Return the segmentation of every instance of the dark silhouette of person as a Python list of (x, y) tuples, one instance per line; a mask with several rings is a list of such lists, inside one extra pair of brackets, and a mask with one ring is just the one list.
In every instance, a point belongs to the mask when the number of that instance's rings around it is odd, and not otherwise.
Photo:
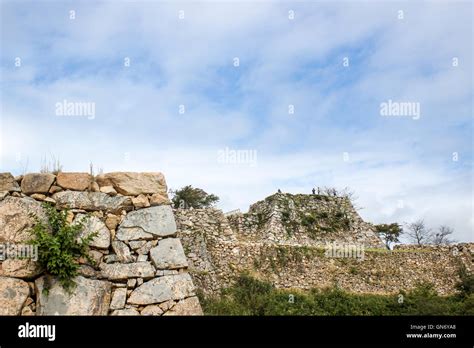
[(315, 188), (312, 188), (312, 194), (314, 195), (316, 191)]

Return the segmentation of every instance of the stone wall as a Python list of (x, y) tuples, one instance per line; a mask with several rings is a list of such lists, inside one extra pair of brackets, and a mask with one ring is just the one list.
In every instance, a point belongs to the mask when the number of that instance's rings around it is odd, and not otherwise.
[[(297, 225), (302, 222), (298, 216), (301, 212), (289, 211), (290, 216), (296, 216), (295, 231), (290, 235), (282, 228), (281, 215), (274, 214), (263, 223), (259, 213), (275, 211), (275, 202), (271, 198), (253, 205), (248, 214), (225, 215), (218, 209), (175, 210), (178, 233), (188, 256), (190, 273), (195, 283), (206, 294), (216, 294), (218, 290), (231, 284), (237, 275), (248, 272), (261, 279), (268, 280), (278, 287), (299, 289), (322, 288), (336, 285), (348, 291), (358, 293), (391, 294), (414, 288), (420, 282), (431, 282), (439, 293), (445, 295), (455, 293), (459, 268), (462, 263), (470, 272), (474, 270), (472, 266), (474, 244), (470, 243), (447, 246), (425, 246), (421, 247), (410, 245), (396, 247), (393, 251), (387, 250), (372, 232), (372, 225), (363, 221), (349, 206), (347, 210), (352, 218), (351, 225), (353, 229), (322, 233), (314, 238), (304, 236), (305, 230)], [(343, 244), (360, 243), (364, 246), (363, 259), (351, 257), (334, 257), (326, 253), (326, 243), (335, 241)], [(312, 194), (299, 199), (310, 203), (315, 199)], [(303, 211), (315, 214), (318, 210), (314, 206), (312, 211), (306, 206)]]
[(284, 244), (318, 246), (323, 246), (327, 242), (337, 241), (339, 242), (359, 244), (369, 247), (384, 247), (383, 243), (377, 235), (373, 225), (362, 220), (348, 198), (315, 194), (310, 195), (300, 194), (289, 194), (277, 193), (250, 206), (249, 212), (244, 214), (235, 214), (228, 216), (229, 223), (237, 235), (242, 236), (248, 241), (263, 242), (274, 244)]
[(30, 230), (35, 223), (31, 212), (43, 221), (46, 216), (41, 202), (50, 203), (58, 209), (68, 209), (67, 221), (73, 224), (82, 219), (85, 223), (81, 234), (85, 236), (92, 232), (98, 233), (91, 243), (89, 253), (94, 263), (81, 258), (79, 275), (75, 280), (76, 286), (70, 294), (52, 277), (46, 274), (35, 261), (29, 259), (7, 258), (0, 262), (0, 315), (200, 315), (202, 312), (191, 277), (187, 271), (188, 262), (177, 234), (176, 224), (167, 194), (166, 182), (162, 173), (139, 173), (117, 172), (95, 176), (85, 173), (33, 173), (14, 178), (10, 173), (0, 173), (0, 246), (23, 245), (32, 238)]

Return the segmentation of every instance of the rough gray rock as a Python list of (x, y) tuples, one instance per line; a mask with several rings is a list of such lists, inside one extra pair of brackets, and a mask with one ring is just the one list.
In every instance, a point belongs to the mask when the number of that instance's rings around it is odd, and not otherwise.
[(141, 247), (135, 250), (136, 253), (140, 255), (147, 255), (151, 249), (155, 246), (158, 241), (156, 240), (152, 240), (154, 241), (148, 241)]
[(124, 243), (118, 240), (114, 240), (112, 243), (112, 247), (116, 255), (119, 262), (129, 263), (133, 261), (133, 258), (130, 251), (129, 247)]
[(100, 266), (102, 276), (111, 280), (126, 280), (129, 278), (151, 278), (154, 276), (155, 270), (150, 262), (136, 262), (138, 263), (119, 264), (121, 263), (107, 264), (102, 263)]
[(15, 179), (12, 174), (7, 172), (8, 173), (0, 173), (0, 193), (1, 191), (12, 192), (21, 192), (20, 187)]
[(181, 274), (159, 277), (144, 283), (132, 292), (127, 302), (131, 304), (144, 305), (159, 303), (170, 300), (180, 300), (194, 295), (194, 287), (190, 275), (186, 273)]
[[(0, 204), (0, 243), (7, 245), (10, 243), (32, 251), (32, 246), (25, 244), (34, 237), (30, 232), (35, 223), (34, 218), (29, 215), (31, 213), (37, 216), (41, 221), (45, 221), (46, 217), (40, 203), (30, 198), (6, 197)], [(0, 276), (6, 276), (20, 278), (31, 278), (37, 276), (41, 271), (37, 263), (30, 259), (7, 258), (2, 263), (0, 260)]]
[(160, 240), (157, 246), (150, 250), (150, 257), (154, 264), (157, 269), (175, 269), (188, 267), (188, 265), (184, 251), (180, 241), (178, 238), (165, 238), (167, 239)]
[(28, 195), (35, 193), (47, 193), (52, 185), (55, 179), (55, 175), (48, 173), (29, 173), (31, 174), (26, 174), (23, 178), (21, 182), (21, 189), (23, 193)]
[(116, 288), (113, 293), (112, 299), (110, 305), (110, 309), (121, 309), (125, 307), (126, 298), (127, 294), (127, 288)]
[(101, 192), (89, 192), (67, 191), (61, 191), (53, 195), (53, 199), (56, 200), (58, 208), (82, 209), (88, 211), (93, 211), (102, 210), (112, 212), (118, 212), (123, 209), (126, 210), (131, 210), (133, 206), (130, 197), (117, 196), (113, 197)]
[(29, 295), (29, 288), (28, 283), (19, 279), (10, 278), (6, 277), (0, 277), (0, 315), (20, 315), (23, 306)]
[[(44, 276), (35, 281), (36, 294), (37, 298), (37, 315), (107, 315), (111, 298), (111, 283), (106, 281), (89, 279), (79, 276), (75, 278), (76, 286), (72, 292), (68, 293), (60, 284), (57, 280)], [(49, 282), (50, 287), (47, 295), (43, 290)]]
[(137, 240), (141, 241), (150, 240), (154, 238), (152, 234), (144, 232), (141, 228), (136, 227), (134, 228), (119, 228), (116, 234), (116, 239), (123, 241), (133, 241)]
[(135, 232), (140, 231), (162, 237), (171, 236), (176, 234), (176, 225), (173, 212), (170, 206), (165, 205), (163, 206), (157, 206), (138, 210), (130, 212), (119, 226), (118, 235), (126, 231), (131, 229)]
[(29, 213), (35, 214), (41, 220), (45, 221), (45, 215), (40, 203), (30, 198), (7, 197), (2, 201), (0, 203), (0, 243), (23, 243), (33, 238), (29, 231), (35, 222), (33, 218), (29, 216)]
[(83, 214), (77, 214), (74, 223), (84, 220), (84, 227), (78, 235), (78, 239), (86, 237), (92, 233), (97, 232), (98, 234), (91, 242), (89, 246), (104, 249), (108, 248), (110, 245), (110, 240), (111, 238), (109, 229), (106, 226), (100, 219), (94, 216), (90, 216)]

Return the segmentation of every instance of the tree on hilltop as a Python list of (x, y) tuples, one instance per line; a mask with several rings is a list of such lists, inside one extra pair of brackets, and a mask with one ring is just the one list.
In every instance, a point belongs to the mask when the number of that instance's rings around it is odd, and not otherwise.
[(409, 237), (410, 241), (419, 245), (429, 244), (429, 243), (431, 239), (431, 229), (427, 228), (423, 219), (420, 219), (416, 221), (407, 225), (407, 229), (406, 234)]
[(403, 230), (401, 226), (397, 223), (394, 223), (390, 224), (380, 224), (375, 226), (376, 230), (376, 233), (381, 237), (385, 244), (388, 250), (389, 248), (390, 250), (391, 243), (395, 243), (400, 242), (399, 237), (403, 234)]
[(456, 242), (448, 237), (455, 231), (453, 229), (445, 225), (441, 225), (436, 231), (426, 227), (423, 218), (412, 223), (407, 225), (407, 231), (406, 235), (409, 237), (410, 241), (420, 245), (432, 244), (437, 245), (447, 245)]
[(198, 209), (203, 208), (207, 208), (212, 206), (219, 201), (219, 197), (213, 194), (208, 194), (203, 190), (199, 188), (194, 188), (190, 185), (188, 185), (176, 191), (171, 191), (173, 196), (172, 201), (174, 208), (179, 208), (184, 209), (193, 208)]
[(438, 229), (437, 232), (432, 233), (432, 243), (436, 245), (447, 245), (456, 242), (448, 237), (455, 231), (452, 228), (445, 225), (441, 225)]

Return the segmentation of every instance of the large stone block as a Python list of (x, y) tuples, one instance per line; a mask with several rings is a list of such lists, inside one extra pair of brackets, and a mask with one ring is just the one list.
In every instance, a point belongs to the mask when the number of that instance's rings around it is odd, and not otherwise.
[(177, 238), (167, 238), (159, 241), (157, 246), (150, 250), (150, 256), (154, 264), (157, 269), (174, 269), (188, 267), (187, 260), (183, 248), (179, 239)]
[[(33, 247), (26, 243), (34, 237), (29, 230), (35, 225), (35, 220), (30, 214), (36, 215), (41, 221), (45, 221), (46, 217), (43, 209), (40, 203), (30, 198), (26, 198), (6, 197), (0, 204), (0, 243), (4, 244), (4, 247), (8, 247), (13, 246), (15, 251), (20, 251), (18, 248), (25, 250)], [(36, 262), (30, 259), (9, 258), (9, 254), (4, 260), (0, 262), (0, 276), (4, 276), (22, 278), (31, 278), (39, 274), (41, 270)], [(6, 250), (2, 250), (3, 257)], [(30, 256), (35, 257), (32, 253)]]
[(134, 263), (130, 263), (126, 264), (119, 263), (107, 264), (103, 263), (100, 265), (101, 271), (101, 275), (105, 278), (112, 280), (125, 280), (129, 278), (143, 278), (147, 279), (152, 278), (155, 274), (155, 270), (153, 266), (148, 262), (138, 262)]
[(171, 236), (176, 234), (176, 224), (171, 206), (164, 206), (157, 206), (138, 210), (128, 213), (124, 220), (120, 225), (118, 231), (118, 235), (127, 231), (125, 230), (131, 229), (135, 230), (138, 228), (142, 232), (162, 237)]
[(0, 315), (20, 315), (23, 306), (25, 302), (29, 295), (29, 288), (28, 283), (19, 279), (10, 278), (6, 277), (0, 277)]
[(123, 309), (125, 306), (127, 294), (127, 288), (118, 288), (114, 290), (110, 306), (110, 309), (114, 310), (119, 309)]
[[(106, 281), (89, 279), (79, 276), (75, 278), (76, 286), (70, 293), (62, 287), (58, 281), (47, 276), (43, 276), (35, 281), (36, 294), (37, 298), (37, 315), (107, 315), (111, 298), (111, 283)], [(49, 284), (49, 290), (47, 293), (43, 291), (47, 284)]]
[(119, 228), (116, 234), (116, 239), (120, 240), (121, 241), (135, 241), (139, 240), (142, 241), (151, 240), (155, 237), (152, 234), (144, 232), (141, 228), (137, 227), (132, 227), (130, 228)]
[(35, 277), (42, 273), (42, 269), (39, 265), (39, 263), (31, 259), (26, 259), (8, 258), (3, 261), (0, 261), (0, 276), (13, 277), (15, 278), (30, 279)]
[(77, 238), (84, 238), (92, 233), (97, 232), (98, 234), (91, 242), (89, 245), (93, 247), (105, 249), (109, 247), (111, 238), (109, 229), (106, 227), (105, 223), (98, 218), (94, 216), (90, 216), (83, 214), (77, 214), (74, 223), (78, 223), (80, 221), (84, 221), (84, 227), (79, 234)]
[(113, 212), (118, 212), (123, 209), (127, 210), (131, 210), (133, 206), (130, 198), (121, 196), (113, 197), (101, 192), (87, 192), (65, 191), (54, 193), (53, 198), (57, 203), (57, 207), (62, 208), (81, 209), (91, 211), (103, 210)]
[(137, 196), (141, 194), (149, 194), (160, 193), (166, 196), (167, 188), (165, 179), (162, 173), (156, 172), (141, 173), (129, 172), (113, 172), (96, 176), (96, 180), (100, 187), (107, 186), (113, 186), (116, 191), (124, 195), (133, 196)]
[(0, 192), (4, 191), (13, 192), (19, 192), (20, 188), (17, 182), (13, 176), (12, 174), (7, 172), (8, 173), (0, 173)]
[(34, 218), (29, 215), (30, 213), (36, 215), (41, 220), (45, 221), (46, 217), (40, 203), (30, 198), (7, 197), (2, 201), (0, 203), (0, 243), (24, 243), (32, 238), (30, 231), (35, 222)]
[(23, 178), (21, 182), (21, 188), (22, 192), (26, 194), (41, 193), (47, 193), (52, 185), (55, 179), (55, 175), (48, 173), (29, 173), (31, 174), (26, 174)]
[(78, 191), (83, 191), (87, 189), (93, 180), (92, 176), (88, 173), (80, 173), (72, 172), (66, 173), (60, 172), (57, 176), (57, 185), (65, 189), (73, 190)]
[(185, 273), (180, 273), (182, 274), (165, 276), (153, 279), (141, 285), (132, 292), (128, 300), (129, 304), (146, 305), (163, 302), (170, 300), (180, 300), (194, 295), (194, 291), (195, 289), (189, 274)]

